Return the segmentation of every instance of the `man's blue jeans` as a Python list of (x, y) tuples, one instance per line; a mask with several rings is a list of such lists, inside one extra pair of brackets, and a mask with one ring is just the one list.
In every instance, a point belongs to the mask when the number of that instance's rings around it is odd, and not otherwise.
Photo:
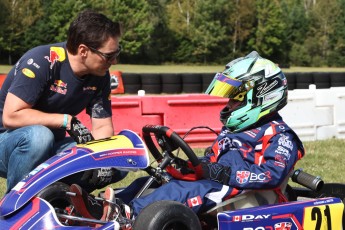
[(11, 190), (21, 179), (37, 166), (57, 153), (74, 146), (76, 143), (72, 138), (68, 137), (59, 142), (55, 142), (54, 136), (51, 130), (44, 126), (36, 125), (19, 128), (14, 130), (10, 130), (0, 133), (0, 177), (7, 178), (7, 192)]

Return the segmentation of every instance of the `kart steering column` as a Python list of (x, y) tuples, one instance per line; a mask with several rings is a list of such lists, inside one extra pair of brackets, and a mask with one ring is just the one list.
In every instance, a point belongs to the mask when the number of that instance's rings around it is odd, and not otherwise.
[(164, 154), (164, 156), (157, 168), (154, 168), (150, 166), (145, 169), (145, 170), (150, 176), (149, 178), (144, 185), (136, 195), (135, 198), (139, 198), (151, 185), (151, 184), (155, 181), (161, 182), (163, 178), (167, 183), (169, 180), (169, 178), (164, 177), (163, 173), (163, 169), (171, 163), (172, 160), (173, 162), (173, 158), (168, 155), (170, 154)]

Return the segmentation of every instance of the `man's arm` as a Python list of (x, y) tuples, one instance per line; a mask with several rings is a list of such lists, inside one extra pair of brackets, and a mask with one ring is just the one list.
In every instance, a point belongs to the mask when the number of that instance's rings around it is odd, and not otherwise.
[[(53, 114), (49, 113), (45, 113), (38, 110), (32, 109), (32, 106), (21, 99), (15, 95), (9, 92), (7, 95), (4, 106), (3, 117), (3, 124), (5, 128), (9, 129), (13, 129), (29, 125), (43, 125), (50, 128), (59, 128), (63, 125), (64, 121), (64, 114), (59, 114), (55, 113)], [(73, 116), (68, 115), (67, 129), (69, 128), (70, 122)]]
[(92, 125), (92, 134), (95, 139), (100, 139), (109, 137), (114, 135), (114, 131), (113, 127), (112, 118), (110, 117), (106, 118), (93, 118), (91, 119)]

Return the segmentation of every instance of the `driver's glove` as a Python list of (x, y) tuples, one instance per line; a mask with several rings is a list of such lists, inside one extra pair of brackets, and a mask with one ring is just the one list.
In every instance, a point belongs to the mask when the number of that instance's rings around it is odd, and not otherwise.
[(68, 134), (79, 144), (83, 144), (92, 140), (94, 140), (94, 139), (91, 133), (88, 128), (83, 125), (76, 117), (72, 117), (70, 130), (67, 130)]
[(190, 161), (186, 161), (186, 164), (183, 164), (183, 161), (178, 163), (182, 168), (177, 169), (169, 165), (166, 167), (166, 171), (173, 177), (176, 179), (191, 181), (194, 181), (202, 179), (206, 179), (215, 181), (225, 185), (228, 185), (230, 178), (231, 168), (223, 165), (219, 163), (213, 163), (209, 162), (206, 158), (200, 158), (201, 161), (199, 166), (193, 166)]
[(215, 181), (225, 185), (228, 185), (230, 179), (231, 169), (230, 167), (226, 166), (223, 165), (219, 163), (214, 163), (201, 161), (202, 175), (203, 179), (207, 179)]
[(82, 181), (86, 181), (89, 184), (93, 185), (97, 187), (103, 187), (111, 183), (112, 182), (112, 178), (115, 174), (115, 170), (117, 169), (108, 168), (110, 167), (104, 167), (106, 168), (101, 168), (85, 171), (81, 179)]

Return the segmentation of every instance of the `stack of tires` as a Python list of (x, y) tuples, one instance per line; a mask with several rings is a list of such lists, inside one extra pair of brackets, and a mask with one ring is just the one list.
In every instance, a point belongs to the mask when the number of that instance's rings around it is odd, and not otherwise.
[(296, 85), (296, 89), (308, 89), (310, 84), (314, 84), (315, 85), (317, 89), (323, 89), (333, 87), (344, 87), (345, 85), (345, 73), (337, 72), (297, 72), (299, 73), (294, 73), (295, 75)]
[(314, 72), (313, 75), (313, 84), (315, 84), (317, 89), (331, 88), (330, 87), (330, 73), (328, 72)]
[(162, 79), (160, 74), (158, 73), (123, 73), (122, 76), (124, 87), (124, 93), (129, 94), (137, 94), (138, 90), (144, 90), (148, 94), (161, 94), (162, 92)]
[(124, 87), (124, 93), (129, 94), (136, 94), (140, 90), (144, 90), (148, 94), (169, 94), (192, 93), (203, 93), (211, 82), (214, 76), (214, 73), (168, 73), (164, 74), (154, 73), (123, 73), (122, 76)]
[(313, 84), (313, 74), (308, 72), (297, 72), (296, 74), (295, 72), (296, 80), (296, 89), (308, 89), (310, 84)]
[(330, 86), (333, 87), (345, 87), (345, 73), (341, 72), (334, 72), (329, 74), (330, 82)]
[(202, 92), (202, 88), (201, 75), (198, 73), (183, 73), (181, 74), (182, 82), (182, 92), (185, 93), (200, 93)]
[(174, 73), (168, 73), (164, 74), (161, 74), (162, 89), (162, 93), (173, 94), (177, 94), (182, 92), (182, 79), (180, 74)]
[(136, 73), (122, 73), (122, 78), (124, 86), (124, 93), (127, 94), (137, 94), (138, 90), (142, 89), (141, 78), (140, 74)]
[[(212, 81), (214, 77), (215, 73), (140, 73), (142, 74), (134, 73), (123, 73), (122, 78), (124, 86), (124, 93), (129, 94), (137, 94), (138, 90), (144, 90), (148, 94), (169, 94), (192, 93), (201, 93), (205, 92)], [(286, 72), (285, 75), (286, 76), (289, 90), (300, 89), (308, 89), (310, 84), (315, 84), (317, 89), (336, 87), (345, 87), (345, 73), (339, 72)]]
[(162, 86), (161, 75), (158, 73), (142, 73), (141, 76), (141, 81), (142, 85), (141, 89), (145, 91), (146, 93), (151, 94), (158, 94), (162, 93)]

